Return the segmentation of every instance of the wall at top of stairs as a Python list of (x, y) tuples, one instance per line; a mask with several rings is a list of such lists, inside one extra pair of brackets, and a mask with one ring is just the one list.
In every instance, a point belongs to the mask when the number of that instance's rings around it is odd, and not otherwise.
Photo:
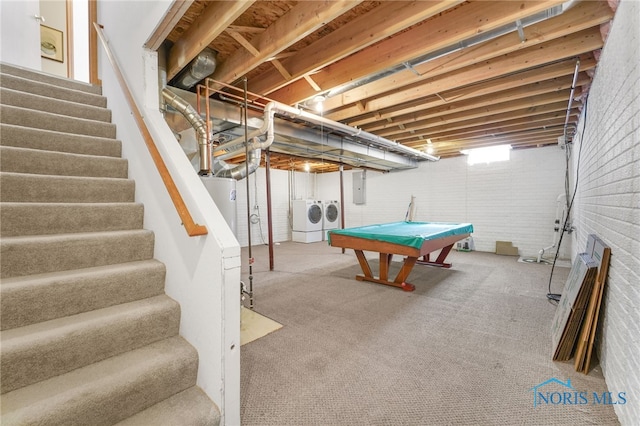
[(135, 201), (135, 182), (128, 177), (128, 161), (120, 157), (122, 143), (115, 138), (116, 130), (99, 88), (2, 64), (0, 68), (0, 181), (1, 331), (2, 424), (113, 424), (117, 422), (156, 424), (160, 420), (183, 424), (218, 424), (220, 419), (217, 407), (196, 384), (198, 352), (179, 335), (180, 305), (164, 293), (165, 265), (154, 259), (154, 233), (143, 228), (143, 205)]

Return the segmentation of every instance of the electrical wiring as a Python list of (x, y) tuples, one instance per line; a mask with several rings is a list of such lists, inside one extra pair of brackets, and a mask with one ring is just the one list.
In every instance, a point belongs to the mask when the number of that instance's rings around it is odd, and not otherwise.
[[(584, 129), (586, 128), (587, 117), (588, 99), (584, 102), (584, 115), (582, 132), (580, 134), (580, 144), (578, 150), (578, 154), (576, 162), (576, 175), (573, 194), (567, 207), (567, 211), (565, 219), (559, 239), (557, 249), (554, 258), (548, 284), (548, 292), (546, 296), (551, 301), (560, 302), (561, 294), (551, 292), (551, 284), (554, 271), (564, 234), (569, 229), (567, 229), (572, 208), (577, 192), (579, 180), (580, 161), (583, 144)], [(569, 179), (569, 159), (570, 153), (567, 153), (567, 157), (566, 164), (567, 162), (565, 187), (568, 195)], [(566, 145), (565, 149), (569, 150), (569, 144)]]

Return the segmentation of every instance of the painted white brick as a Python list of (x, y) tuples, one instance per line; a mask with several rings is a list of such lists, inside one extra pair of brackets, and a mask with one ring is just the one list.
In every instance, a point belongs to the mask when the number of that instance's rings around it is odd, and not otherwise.
[[(640, 43), (640, 2), (621, 0), (590, 91), (586, 114), (581, 117), (582, 138), (577, 137), (575, 143), (583, 145), (579, 168), (579, 185), (574, 214), (577, 229), (573, 251), (574, 255), (585, 248), (587, 236), (592, 233), (598, 234), (611, 248), (612, 255), (597, 343), (597, 352), (610, 391), (627, 391), (629, 402), (623, 406), (614, 406), (622, 425), (640, 425), (640, 164), (640, 56), (638, 47)], [(572, 157), (573, 173), (576, 174), (578, 149), (576, 145)]]
[[(495, 242), (499, 240), (512, 241), (524, 256), (536, 257), (539, 250), (552, 244), (557, 197), (564, 192), (565, 154), (557, 146), (525, 150), (513, 150), (510, 161), (497, 163), (468, 165), (464, 156), (444, 160), (434, 163), (422, 163), (415, 169), (391, 173), (367, 172), (367, 201), (365, 206), (353, 205), (351, 197), (351, 172), (345, 172), (346, 227), (404, 220), (411, 196), (415, 196), (416, 206), (415, 220), (455, 222), (472, 222), (475, 230), (473, 237), (477, 250), (495, 252)], [(339, 197), (339, 187), (331, 173), (318, 176), (319, 193), (323, 196)], [(567, 238), (563, 243), (560, 257), (569, 257), (571, 239)]]

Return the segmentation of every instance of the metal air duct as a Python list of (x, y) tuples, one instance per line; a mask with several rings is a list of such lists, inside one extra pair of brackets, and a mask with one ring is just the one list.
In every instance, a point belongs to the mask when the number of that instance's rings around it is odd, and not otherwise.
[[(344, 133), (355, 139), (359, 139), (377, 147), (389, 149), (407, 155), (421, 159), (436, 161), (440, 158), (362, 130), (357, 128), (340, 123), (275, 101), (271, 101), (265, 106), (263, 124), (260, 128), (253, 131), (248, 136), (254, 138), (266, 133), (268, 138), (263, 142), (255, 141), (248, 148), (267, 148), (273, 140), (274, 114), (277, 113), (306, 121), (313, 124), (320, 125), (338, 132)], [(214, 152), (227, 151), (223, 158), (229, 157), (240, 152), (244, 145), (244, 137), (239, 137), (214, 148)]]
[[(261, 148), (250, 150), (245, 163), (230, 165), (223, 160), (218, 159), (214, 159), (214, 164), (222, 166), (222, 169), (214, 173), (214, 177), (232, 178), (236, 180), (242, 179), (249, 174), (251, 174), (259, 167), (261, 159)], [(248, 163), (248, 173), (247, 170), (246, 163)]]
[(215, 71), (217, 63), (216, 58), (217, 52), (207, 47), (194, 58), (177, 76), (173, 81), (172, 85), (186, 90), (191, 88), (199, 82), (204, 79)]
[(206, 125), (203, 119), (199, 116), (197, 112), (190, 104), (168, 89), (163, 87), (162, 94), (163, 98), (168, 105), (174, 108), (183, 115), (195, 130), (197, 136), (200, 158), (199, 166), (200, 168), (199, 175), (208, 175), (211, 170), (211, 145), (208, 140), (207, 135)]

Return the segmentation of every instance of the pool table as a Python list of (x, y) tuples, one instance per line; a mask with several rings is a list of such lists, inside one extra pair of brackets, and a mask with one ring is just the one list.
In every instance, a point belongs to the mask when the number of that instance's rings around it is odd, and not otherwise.
[[(469, 236), (474, 231), (471, 223), (415, 222), (404, 221), (333, 230), (328, 231), (328, 244), (334, 247), (349, 248), (354, 250), (364, 274), (355, 276), (357, 280), (374, 282), (401, 288), (405, 291), (413, 291), (415, 286), (405, 282), (416, 263), (450, 268), (451, 264), (445, 263), (445, 259), (456, 242)], [(403, 264), (395, 279), (389, 280), (389, 265), (394, 254), (405, 256)], [(364, 251), (378, 252), (380, 261), (379, 274), (376, 278), (373, 274), (371, 268), (365, 256)], [(435, 261), (430, 261), (429, 254), (441, 250)]]

